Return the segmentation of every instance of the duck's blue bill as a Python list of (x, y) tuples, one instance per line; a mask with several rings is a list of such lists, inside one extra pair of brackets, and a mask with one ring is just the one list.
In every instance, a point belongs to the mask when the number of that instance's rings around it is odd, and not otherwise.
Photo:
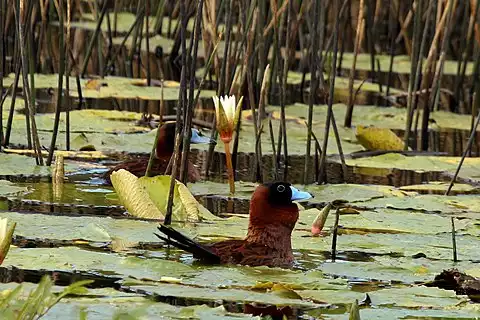
[(194, 144), (216, 144), (216, 141), (205, 136), (200, 135), (200, 133), (197, 129), (193, 128), (192, 127), (191, 143)]
[(310, 193), (303, 191), (301, 191), (292, 186), (290, 186), (292, 193), (291, 201), (305, 200), (313, 198), (313, 197)]

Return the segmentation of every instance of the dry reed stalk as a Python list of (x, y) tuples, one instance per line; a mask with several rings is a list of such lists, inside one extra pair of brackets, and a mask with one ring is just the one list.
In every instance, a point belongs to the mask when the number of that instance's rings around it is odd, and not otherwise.
[(261, 114), (265, 114), (265, 109), (269, 85), (269, 81), (270, 65), (268, 64), (264, 72), (264, 75), (261, 87), (259, 100), (258, 111), (257, 126), (259, 126), (256, 131), (256, 140), (260, 142), (256, 144), (255, 152), (256, 156), (255, 158), (256, 166), (256, 171), (255, 169), (257, 175), (256, 180), (262, 182), (263, 178), (263, 170), (261, 142), (261, 138), (260, 137), (262, 132), (263, 124), (262, 126), (263, 121), (260, 117)]
[[(474, 31), (476, 41), (479, 46), (480, 44), (480, 27), (478, 22), (475, 22)], [(476, 1), (474, 0), (470, 0), (470, 6), (473, 7), (474, 5), (473, 1)]]
[(50, 166), (52, 162), (58, 133), (62, 106), (63, 96), (63, 83), (65, 71), (65, 44), (64, 33), (65, 29), (64, 22), (64, 7), (63, 1), (59, 1), (58, 12), (60, 28), (58, 45), (59, 47), (59, 67), (58, 78), (57, 97), (55, 109), (55, 114), (53, 130), (51, 142), (47, 159), (46, 165)]
[[(196, 106), (194, 98), (195, 84), (195, 69), (197, 61), (198, 50), (200, 33), (203, 4), (203, 0), (200, 0), (197, 5), (195, 21), (195, 26), (193, 40), (190, 44), (190, 52), (193, 46), (193, 55), (189, 57), (190, 68), (189, 73), (190, 80), (188, 101), (185, 101), (184, 106), (185, 110), (184, 115), (184, 131), (182, 153), (180, 172), (180, 179), (186, 186), (188, 175), (188, 160), (190, 149), (191, 128), (192, 124), (193, 110)], [(187, 62), (185, 66), (189, 66)]]
[[(9, 113), (7, 120), (7, 122), (3, 144), (5, 147), (9, 145), (12, 126), (14, 113), (15, 109), (15, 105), (17, 94), (12, 94), (17, 91), (19, 81), (20, 73), (20, 67), (21, 67), (19, 50), (18, 45), (18, 38), (15, 42), (14, 55), (15, 75), (11, 91), (12, 95)], [(31, 149), (31, 138), (30, 143), (29, 149)]]
[[(409, 145), (412, 122), (415, 110), (412, 97), (415, 90), (416, 74), (417, 66), (421, 67), (423, 60), (423, 55), (420, 55), (420, 48), (419, 43), (421, 27), (423, 3), (423, 0), (418, 0), (416, 8), (413, 31), (412, 49), (410, 70), (410, 74), (408, 87), (407, 106), (407, 113), (406, 126), (404, 136), (404, 151), (408, 150)], [(426, 28), (423, 29), (426, 31)]]
[(333, 58), (331, 63), (330, 76), (330, 82), (328, 102), (328, 107), (326, 119), (323, 144), (322, 149), (323, 151), (321, 155), (319, 173), (323, 180), (325, 176), (326, 170), (326, 160), (328, 140), (330, 129), (330, 123), (332, 124), (342, 165), (342, 170), (343, 180), (346, 181), (347, 170), (340, 139), (335, 120), (333, 109), (334, 94), (336, 77), (336, 71), (338, 48), (338, 38), (340, 18), (349, 0), (344, 0), (340, 10), (337, 10), (334, 31), (332, 35), (333, 49)]
[(160, 106), (159, 119), (159, 123), (157, 127), (157, 130), (153, 145), (151, 150), (150, 155), (145, 174), (147, 177), (151, 176), (151, 170), (154, 160), (155, 162), (156, 151), (156, 147), (158, 143), (159, 135), (160, 130), (159, 130), (163, 123), (163, 117), (165, 108), (164, 91), (164, 84), (163, 79), (160, 84), (161, 84), (161, 95)]
[[(217, 19), (216, 0), (208, 0), (204, 2), (204, 8), (202, 16), (203, 23), (202, 34), (202, 40), (204, 48), (205, 56), (211, 54), (213, 47), (218, 43), (220, 35), (217, 33), (216, 22)], [(220, 65), (219, 60), (216, 55), (213, 61), (215, 73), (217, 80), (219, 79), (220, 75)]]
[[(65, 114), (66, 120), (65, 127), (66, 135), (65, 134), (66, 151), (70, 150), (70, 80), (69, 78), (71, 70), (71, 64), (70, 55), (66, 53), (66, 68), (65, 75), (66, 79), (65, 100), (67, 102), (65, 105)], [(71, 30), (71, 0), (67, 0), (67, 22), (66, 33), (65, 52), (68, 53), (70, 52)]]
[(407, 55), (411, 56), (412, 50), (412, 46), (410, 38), (409, 38), (407, 30), (410, 24), (413, 15), (413, 11), (414, 11), (416, 6), (416, 2), (414, 2), (405, 19), (403, 21), (400, 12), (401, 8), (399, 2), (403, 0), (395, 0), (396, 5), (398, 12), (397, 16), (400, 26), (401, 26), (399, 34), (396, 39), (395, 42), (398, 44), (401, 40), (403, 38), (405, 43), (405, 47)]
[[(439, 22), (436, 25), (436, 31), (430, 46), (430, 49), (426, 59), (425, 64), (424, 70), (429, 70), (432, 64), (437, 60), (433, 59), (437, 52), (438, 47), (438, 43), (447, 19), (447, 12), (449, 10), (444, 10)], [(423, 77), (422, 83), (421, 87), (424, 88), (426, 84), (425, 79), (428, 77)]]
[(337, 208), (335, 215), (335, 220), (332, 233), (332, 238), (331, 257), (331, 261), (334, 262), (336, 261), (337, 244), (338, 232), (339, 222), (339, 218), (340, 214), (339, 213), (339, 209)]
[[(467, 155), (471, 149), (472, 148), (474, 139), (477, 132), (477, 129), (480, 122), (480, 109), (478, 105), (480, 102), (478, 98), (475, 98), (474, 101), (475, 105), (475, 109), (479, 111), (477, 115), (477, 118), (475, 124), (472, 129), (470, 135), (467, 145), (463, 152), (462, 157), (458, 165), (455, 173), (451, 180), (451, 181), (447, 190), (445, 193), (446, 196), (448, 196), (450, 192), (453, 187), (456, 180), (460, 171), (464, 161)], [(477, 93), (480, 92), (480, 87), (478, 83), (477, 84), (475, 96), (477, 96)]]
[[(150, 8), (150, 0), (145, 0), (145, 22), (146, 52), (146, 72), (147, 86), (151, 86), (151, 77), (150, 58), (150, 39), (149, 30)], [(141, 46), (140, 48), (140, 53), (141, 51)]]
[[(104, 1), (104, 2), (99, 18), (98, 18), (96, 27), (88, 45), (83, 64), (80, 72), (80, 76), (83, 78), (86, 72), (88, 65), (89, 60), (92, 53), (95, 42), (95, 39), (96, 41), (101, 30), (101, 26), (104, 18), (107, 11), (108, 7), (107, 5), (108, 1)], [(101, 54), (101, 52), (99, 47), (98, 49), (100, 51), (99, 54)]]
[[(27, 11), (24, 0), (17, 0), (14, 8), (17, 27), (16, 31), (17, 31), (21, 62), (22, 66), (22, 75), (24, 95), (25, 104), (27, 105), (28, 115), (26, 120), (31, 126), (32, 131), (31, 133), (32, 145), (35, 151), (36, 163), (43, 166), (43, 161), (36, 123), (34, 106), (31, 105), (32, 100), (28, 77), (28, 61), (27, 54), (25, 51), (25, 35), (23, 21), (28, 21), (29, 13)], [(30, 136), (28, 131), (26, 135)]]
[[(318, 67), (318, 60), (317, 62), (319, 48), (318, 47), (318, 42), (320, 42), (316, 40), (311, 42), (310, 62), (311, 70), (311, 86), (310, 90), (309, 99), (307, 127), (307, 135), (306, 152), (304, 162), (304, 172), (303, 183), (307, 185), (309, 174), (310, 163), (311, 143), (312, 135), (313, 113), (313, 109), (314, 99), (317, 93), (318, 89), (318, 81), (317, 77)], [(324, 16), (323, 12), (320, 12), (321, 8), (321, 2), (316, 2), (313, 13), (314, 23), (311, 31), (312, 39), (317, 39), (319, 29), (319, 25), (324, 23), (324, 21), (319, 22), (319, 15), (322, 20)]]
[(424, 107), (424, 111), (422, 115), (422, 150), (427, 151), (429, 142), (428, 136), (429, 118), (430, 111), (436, 110), (438, 111), (441, 84), (443, 73), (446, 56), (447, 44), (450, 38), (452, 22), (457, 5), (457, 0), (449, 0), (448, 5), (445, 9), (447, 13), (448, 17), (443, 31), (443, 35), (439, 58), (437, 64), (432, 84), (432, 88), (430, 98), (430, 103), (426, 103)]
[[(272, 5), (272, 8), (273, 16), (268, 24), (264, 29), (263, 32), (263, 36), (265, 37), (268, 35), (272, 28), (276, 28), (278, 24), (279, 19), (283, 13), (284, 13), (287, 8), (288, 3), (289, 5), (290, 0), (285, 0), (282, 4), (280, 8), (277, 8), (277, 6), (273, 7)], [(275, 5), (276, 4), (276, 2), (274, 1)]]
[(177, 171), (180, 158), (180, 152), (181, 134), (180, 129), (181, 117), (186, 107), (185, 95), (187, 88), (187, 73), (186, 57), (187, 53), (186, 46), (186, 38), (187, 14), (184, 1), (180, 1), (180, 16), (179, 18), (181, 22), (180, 30), (180, 34), (182, 53), (182, 65), (179, 98), (179, 102), (177, 106), (176, 115), (175, 141), (174, 152), (171, 159), (172, 165), (172, 169), (170, 181), (169, 195), (167, 205), (167, 211), (165, 217), (164, 224), (169, 225), (171, 222), (173, 211), (173, 207), (174, 189), (176, 182)]
[(4, 60), (5, 62), (4, 39), (4, 27), (5, 29), (4, 23), (6, 11), (4, 8), (6, 5), (4, 0), (0, 0), (0, 98), (2, 99), (0, 102), (0, 153), (1, 151), (1, 147), (3, 144), (4, 139), (3, 126), (3, 105), (4, 101), (3, 96), (4, 95), (3, 90), (3, 80), (5, 72), (5, 67)]
[(459, 63), (460, 68), (459, 75), (457, 78), (455, 90), (455, 97), (456, 101), (461, 101), (463, 96), (462, 92), (462, 88), (464, 81), (469, 57), (472, 55), (472, 51), (474, 43), (473, 38), (474, 27), (476, 19), (480, 6), (480, 0), (477, 0), (471, 7), (467, 33), (466, 40), (466, 47), (462, 54), (462, 58)]
[(362, 34), (364, 34), (365, 25), (364, 10), (364, 0), (360, 0), (358, 19), (354, 48), (354, 54), (352, 64), (352, 66), (350, 70), (350, 74), (348, 87), (349, 97), (347, 108), (344, 121), (344, 126), (350, 128), (352, 124), (352, 118), (355, 99), (354, 101), (353, 91), (354, 81), (356, 71), (357, 57), (360, 51)]
[(458, 262), (457, 249), (456, 236), (455, 221), (454, 217), (451, 217), (451, 225), (452, 243), (453, 261), (456, 262)]

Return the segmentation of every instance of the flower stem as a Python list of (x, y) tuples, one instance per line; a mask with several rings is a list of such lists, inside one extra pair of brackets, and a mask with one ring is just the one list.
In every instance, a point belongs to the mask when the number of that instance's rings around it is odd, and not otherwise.
[(230, 195), (233, 196), (235, 192), (234, 177), (232, 161), (232, 158), (230, 150), (230, 142), (224, 142), (225, 151), (226, 157), (227, 170), (229, 182), (230, 190)]

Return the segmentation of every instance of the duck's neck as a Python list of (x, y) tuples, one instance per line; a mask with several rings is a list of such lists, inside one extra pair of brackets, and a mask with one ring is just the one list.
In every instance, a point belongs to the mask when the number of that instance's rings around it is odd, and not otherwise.
[(284, 258), (293, 259), (292, 247), (291, 242), (291, 237), (292, 229), (284, 225), (279, 223), (275, 223), (261, 226), (253, 225), (250, 223), (245, 241), (251, 243), (257, 244), (259, 245), (268, 247), (277, 251), (280, 257)]
[(155, 156), (159, 159), (161, 160), (165, 160), (169, 161), (174, 152), (172, 151), (174, 151), (173, 147), (167, 144), (163, 141), (159, 141), (157, 144), (155, 152)]
[(157, 159), (165, 161), (169, 161), (173, 153), (167, 152), (166, 152), (162, 150), (161, 151), (157, 148), (155, 155)]

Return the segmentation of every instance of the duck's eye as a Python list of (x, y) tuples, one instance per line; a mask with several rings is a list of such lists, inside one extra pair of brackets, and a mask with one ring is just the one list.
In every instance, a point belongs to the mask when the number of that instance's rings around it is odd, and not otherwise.
[(285, 191), (286, 189), (284, 185), (278, 185), (277, 187), (277, 191), (281, 193)]

